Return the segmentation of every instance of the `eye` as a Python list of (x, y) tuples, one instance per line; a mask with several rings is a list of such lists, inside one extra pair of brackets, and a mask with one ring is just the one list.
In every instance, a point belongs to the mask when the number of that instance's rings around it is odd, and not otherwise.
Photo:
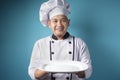
[(52, 22), (57, 23), (57, 20), (52, 20)]
[(62, 19), (62, 22), (67, 22), (69, 20), (65, 19)]

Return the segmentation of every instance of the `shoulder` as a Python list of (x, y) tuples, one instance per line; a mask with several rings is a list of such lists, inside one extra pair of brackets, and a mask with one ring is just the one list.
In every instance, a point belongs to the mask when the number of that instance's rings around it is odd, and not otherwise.
[(82, 39), (82, 38), (74, 36), (72, 36), (70, 37), (74, 37), (75, 41), (80, 42), (81, 43), (85, 41)]
[(81, 45), (86, 45), (86, 44), (84, 40), (82, 38), (73, 36), (75, 40), (76, 44)]
[(46, 43), (50, 41), (50, 36), (47, 36), (47, 37), (39, 39), (35, 42), (35, 44), (39, 44)]

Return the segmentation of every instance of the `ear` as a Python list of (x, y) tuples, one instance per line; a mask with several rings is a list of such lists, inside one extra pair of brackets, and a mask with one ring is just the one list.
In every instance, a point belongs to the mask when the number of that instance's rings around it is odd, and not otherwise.
[(68, 19), (68, 28), (70, 25), (70, 19)]
[(50, 26), (50, 20), (48, 20), (47, 25)]

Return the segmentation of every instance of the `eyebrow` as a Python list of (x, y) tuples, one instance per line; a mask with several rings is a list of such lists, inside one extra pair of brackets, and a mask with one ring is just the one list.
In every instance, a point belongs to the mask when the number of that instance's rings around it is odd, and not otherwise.
[[(54, 19), (50, 19), (53, 20), (59, 20), (55, 18), (52, 18)], [(60, 19), (64, 19), (69, 20), (67, 18), (62, 18)]]

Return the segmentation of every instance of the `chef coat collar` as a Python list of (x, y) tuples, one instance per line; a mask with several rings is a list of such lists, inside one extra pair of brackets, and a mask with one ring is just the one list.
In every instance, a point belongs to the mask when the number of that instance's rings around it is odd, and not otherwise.
[[(67, 31), (66, 33), (63, 37), (63, 39), (67, 39), (70, 35)], [(53, 34), (52, 37), (53, 39), (58, 40), (56, 36)]]

